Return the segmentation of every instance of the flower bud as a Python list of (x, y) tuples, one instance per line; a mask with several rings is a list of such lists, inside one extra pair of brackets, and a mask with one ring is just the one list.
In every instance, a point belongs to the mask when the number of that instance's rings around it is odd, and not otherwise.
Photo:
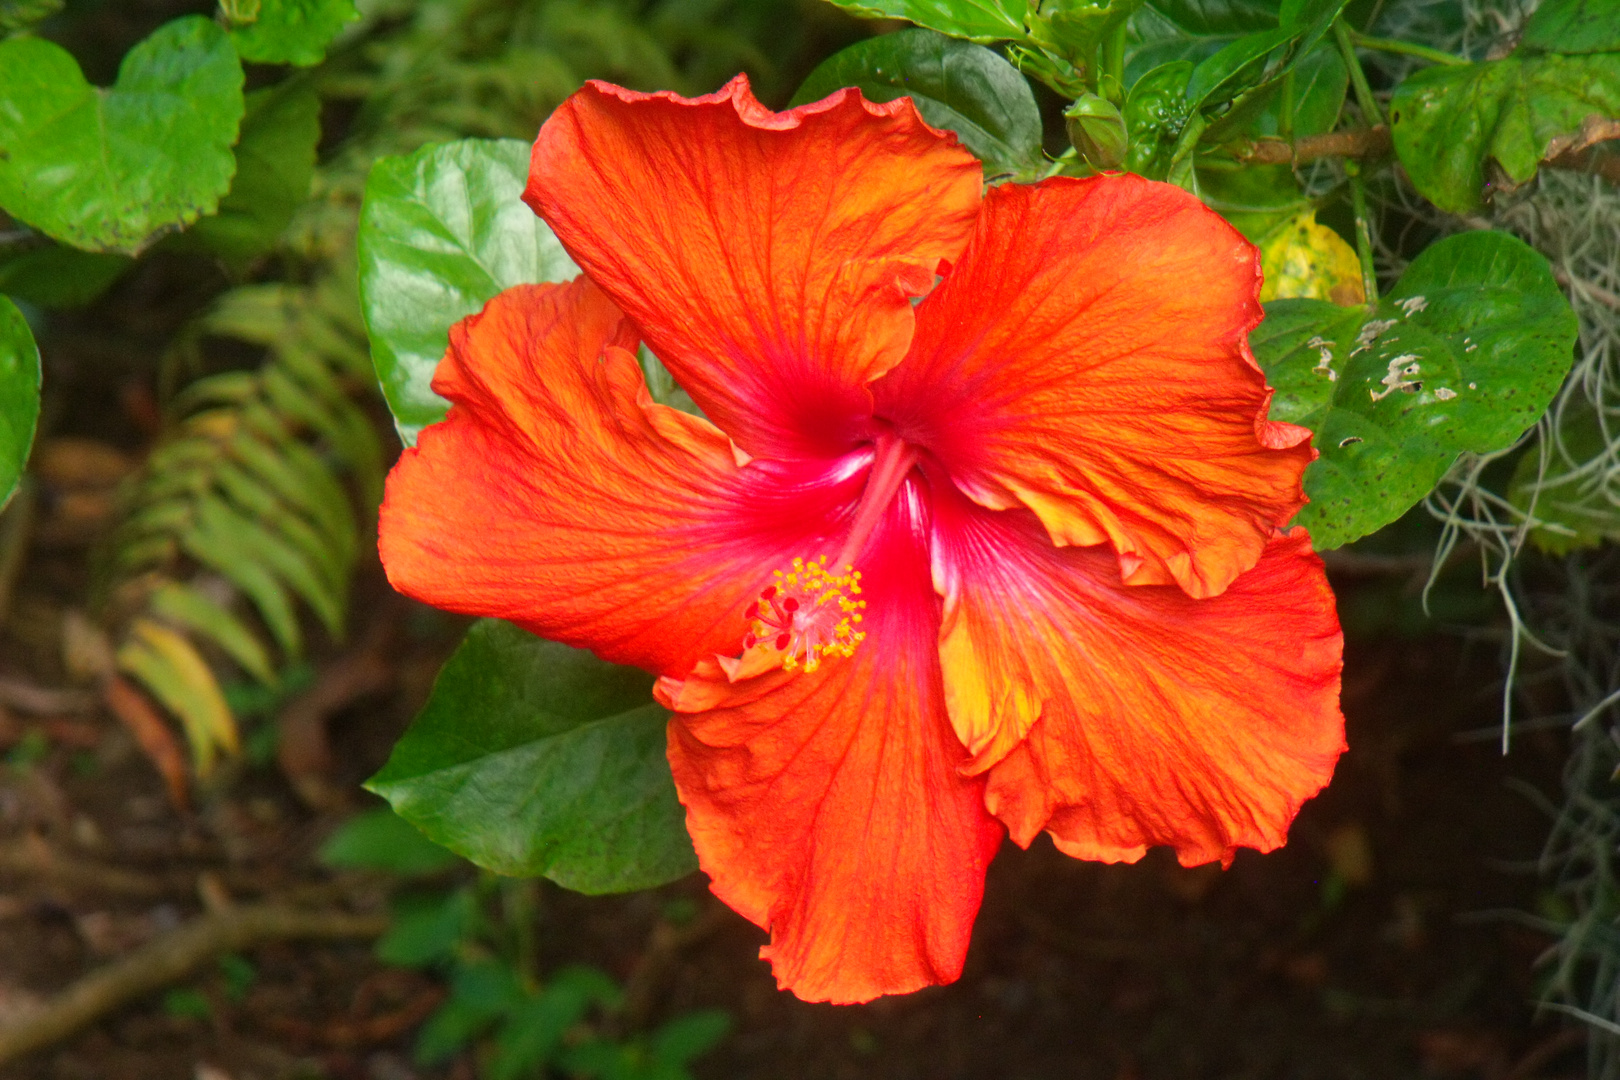
[(1067, 133), (1081, 160), (1097, 171), (1118, 169), (1125, 157), (1128, 140), (1125, 123), (1119, 109), (1108, 100), (1095, 94), (1085, 94), (1076, 100), (1064, 113)]

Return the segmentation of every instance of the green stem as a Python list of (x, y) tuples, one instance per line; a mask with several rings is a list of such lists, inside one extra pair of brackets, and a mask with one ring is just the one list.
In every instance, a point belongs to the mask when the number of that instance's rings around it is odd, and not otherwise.
[(1351, 31), (1349, 35), (1352, 42), (1355, 46), (1372, 50), (1412, 56), (1443, 65), (1468, 65), (1470, 60), (1420, 44), (1391, 39), (1376, 37)]
[(1077, 156), (1077, 151), (1072, 145), (1056, 157), (1047, 171), (1041, 176), (1043, 180), (1059, 174), (1065, 166), (1073, 162)]
[(1286, 142), (1293, 143), (1294, 133), (1296, 98), (1296, 78), (1295, 69), (1290, 67), (1284, 75), (1280, 91), (1281, 99), (1281, 108), (1279, 120), (1279, 135)]
[(1361, 109), (1368, 126), (1382, 126), (1385, 122), (1358, 58), (1348, 29), (1341, 14), (1333, 24), (1334, 37), (1343, 56)]
[(1356, 245), (1367, 307), (1372, 310), (1378, 302), (1378, 285), (1373, 260), (1372, 245), (1364, 182), (1358, 161), (1346, 160), (1345, 167), (1350, 186), (1355, 222)]
[(1123, 98), (1124, 55), (1127, 42), (1128, 23), (1122, 20), (1109, 34), (1104, 41), (1102, 55), (1102, 76), (1099, 80), (1099, 92), (1117, 105), (1122, 104)]

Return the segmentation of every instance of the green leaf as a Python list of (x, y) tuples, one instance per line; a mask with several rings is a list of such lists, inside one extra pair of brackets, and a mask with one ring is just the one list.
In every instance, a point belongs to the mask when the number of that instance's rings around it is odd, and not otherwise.
[(1558, 138), (1577, 132), (1588, 115), (1620, 116), (1620, 54), (1565, 56), (1548, 54), (1453, 66), (1441, 65), (1416, 72), (1397, 87), (1391, 105), (1391, 131), (1398, 156), (1417, 189), (1440, 208), (1455, 213), (1470, 213), (1484, 206), (1487, 163), (1493, 159), (1514, 185), (1529, 181)]
[(181, 546), (188, 555), (219, 573), (249, 597), (283, 652), (290, 657), (299, 656), (302, 650), (302, 635), (291, 602), (280, 581), (262, 563), (250, 540), (243, 534), (248, 531), (239, 527), (240, 519), (227, 511), (223, 514), (214, 514), (214, 520), (197, 522), (181, 536)]
[[(1330, 42), (1320, 42), (1294, 64), (1293, 134), (1295, 138), (1325, 133), (1334, 127), (1341, 112), (1348, 85), (1348, 72), (1336, 46)], [(1279, 137), (1283, 134), (1286, 86), (1282, 78), (1274, 80), (1244, 96), (1206, 134), (1206, 144), (1213, 145), (1238, 139)]]
[(1034, 5), (1026, 17), (1029, 38), (1047, 53), (1061, 56), (1081, 74), (1095, 69), (1099, 47), (1114, 30), (1127, 21), (1143, 6), (1144, 0), (1058, 0), (1046, 5)]
[(584, 1018), (593, 1005), (605, 1005), (616, 1000), (619, 992), (616, 984), (604, 974), (591, 968), (573, 967), (556, 972), (543, 990), (515, 1007), (500, 1031), (487, 1073), (489, 1080), (518, 1080), (539, 1075), (562, 1044), (566, 1033)]
[(1128, 171), (1162, 180), (1168, 171), (1176, 142), (1191, 114), (1184, 91), (1193, 69), (1192, 62), (1180, 60), (1164, 64), (1143, 75), (1130, 90), (1123, 112), (1129, 138), (1126, 166)]
[(330, 835), (320, 849), (319, 858), (324, 865), (335, 867), (379, 869), (405, 877), (433, 875), (455, 866), (459, 861), (455, 854), (430, 840), (388, 807), (381, 807), (353, 816)]
[(81, 307), (97, 298), (134, 264), (128, 256), (83, 251), (51, 243), (49, 246), (20, 251), (0, 259), (0, 291), (43, 308), (60, 309)]
[(235, 170), (231, 151), (243, 113), (242, 70), (225, 32), (204, 17), (189, 16), (167, 23), (125, 55), (114, 87), (104, 91), (87, 83), (72, 56), (56, 44), (37, 38), (17, 38), (0, 43), (0, 208), (60, 241), (87, 250), (137, 253), (161, 232), (190, 222), (216, 208)]
[(1518, 46), (1520, 52), (1538, 51), (1571, 54), (1620, 51), (1620, 0), (1543, 0), (1523, 26)]
[(65, 0), (0, 0), (0, 37), (20, 32), (60, 12), (65, 6)]
[(1279, 24), (1279, 0), (1148, 0), (1148, 6), (1170, 23), (1189, 34), (1201, 36), (1224, 34), (1238, 35), (1271, 28)]
[(1188, 81), (1187, 96), (1196, 108), (1209, 109), (1231, 101), (1244, 91), (1277, 80), (1292, 67), (1296, 59), (1316, 46), (1331, 26), (1346, 0), (1284, 0), (1279, 16), (1279, 29), (1245, 35), (1199, 64)]
[(308, 199), (316, 158), (316, 148), (320, 135), (320, 99), (307, 87), (289, 86), (256, 91), (246, 98), (246, 111), (235, 153), (238, 169), (230, 189), (215, 214), (201, 218), (189, 231), (176, 238), (185, 248), (205, 247), (232, 261), (241, 262), (272, 249), (297, 210)]
[(276, 680), (269, 654), (258, 638), (229, 611), (207, 595), (191, 586), (175, 582), (167, 582), (153, 593), (150, 604), (153, 613), (166, 621), (209, 637), (246, 671), (265, 685), (273, 685)]
[(1270, 417), (1312, 428), (1320, 456), (1305, 473), (1305, 490), (1312, 500), (1293, 521), (1308, 527), (1319, 551), (1343, 545), (1394, 520), (1429, 491), (1461, 451), (1488, 452), (1507, 447), (1540, 417), (1570, 367), (1577, 327), (1575, 317), (1541, 256), (1513, 237), (1498, 232), (1474, 232), (1446, 238), (1424, 250), (1373, 313), (1314, 300), (1279, 300), (1266, 305), (1266, 319), (1251, 335), (1251, 344), (1275, 391)]
[(399, 912), (387, 933), (377, 941), (375, 950), (378, 958), (387, 964), (411, 968), (427, 966), (450, 958), (461, 941), (472, 934), (482, 922), (476, 898), (470, 889), (458, 889), (436, 903), (425, 907)]
[(347, 24), (359, 17), (353, 0), (259, 0), (256, 18), (234, 24), (229, 34), (243, 60), (264, 63), (285, 63), (300, 66), (316, 65), (324, 59), (327, 45)]
[(1547, 414), (1553, 422), (1551, 436), (1521, 456), (1509, 485), (1508, 496), (1513, 505), (1536, 520), (1530, 539), (1542, 550), (1560, 556), (1580, 548), (1597, 546), (1606, 539), (1620, 539), (1620, 500), (1616, 494), (1614, 459), (1609, 450), (1616, 438), (1614, 417), (1601, 415), (1592, 401), (1579, 393)]
[(427, 147), (410, 155), (379, 159), (368, 180), (360, 220), (358, 241), (361, 300), (377, 375), (403, 441), (412, 446), (419, 429), (442, 418), (447, 404), (430, 389), (432, 374), (447, 348), (449, 326), (473, 313), (504, 289), (520, 284), (571, 279), (579, 272), (549, 229), (520, 199), (527, 177), (530, 146), (517, 140), (473, 140)]
[(671, 1065), (682, 1065), (705, 1052), (718, 1043), (731, 1028), (730, 1014), (719, 1010), (704, 1010), (678, 1016), (661, 1026), (651, 1039), (651, 1050), (657, 1059)]
[(884, 102), (910, 95), (922, 116), (931, 126), (956, 132), (963, 144), (996, 172), (1028, 173), (1041, 165), (1042, 118), (1029, 83), (1012, 65), (994, 51), (923, 29), (911, 29), (867, 39), (837, 53), (814, 69), (790, 103), (796, 105), (819, 100), (843, 87), (858, 87), (869, 101)]
[(39, 413), (41, 377), (41, 360), (30, 329), (19, 309), (6, 297), (0, 295), (0, 506), (4, 506), (15, 492), (32, 445)]
[(903, 19), (949, 36), (981, 43), (1021, 39), (1025, 36), (1024, 17), (1028, 5), (1026, 0), (831, 0), (836, 6), (862, 17)]
[(665, 755), (665, 711), (650, 701), (650, 675), (604, 663), (588, 653), (537, 638), (509, 624), (487, 619), (475, 625), (440, 675), (430, 700), (369, 786), (432, 839), (486, 868), (508, 875), (543, 875), (577, 892), (604, 893), (651, 887), (690, 873), (696, 863)]

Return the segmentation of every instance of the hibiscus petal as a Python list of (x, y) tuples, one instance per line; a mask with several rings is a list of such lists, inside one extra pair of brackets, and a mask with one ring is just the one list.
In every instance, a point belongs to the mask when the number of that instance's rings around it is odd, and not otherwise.
[(738, 647), (746, 628), (742, 609), (785, 558), (816, 549), (858, 493), (858, 483), (823, 467), (737, 466), (729, 440), (708, 422), (653, 403), (632, 355), (635, 339), (622, 315), (599, 289), (583, 278), (566, 285), (521, 286), (507, 291), (451, 330), (451, 347), (435, 376), (433, 388), (453, 402), (447, 421), (428, 427), (390, 474), (379, 524), (381, 555), (390, 580), (399, 591), (451, 611), (508, 619), (544, 636), (591, 649), (607, 659), (665, 673), (686, 673), (701, 656)]
[(1304, 503), (1300, 475), (1313, 456), (1306, 429), (1265, 421), (1270, 392), (1247, 347), (1246, 332), (1260, 320), (1258, 254), (1237, 232), (1185, 191), (1131, 175), (1001, 186), (987, 196), (975, 238), (947, 280), (919, 306), (916, 337), (906, 361), (872, 387), (880, 414), (895, 423), (902, 437), (933, 450), (959, 487), (988, 508), (1029, 507), (1059, 545), (1112, 544), (1127, 582), (1134, 584), (1178, 583), (1195, 597), (1215, 596), (1258, 559), (1269, 535)]
[(672, 709), (669, 754), (699, 859), (720, 898), (772, 934), (760, 955), (771, 962), (779, 984), (804, 999), (850, 1003), (954, 980), (961, 970), (987, 867), (1003, 833), (983, 807), (984, 780), (960, 775), (966, 756), (951, 731), (942, 707), (936, 647), (938, 608), (928, 578), (922, 506), (914, 487), (899, 497), (863, 558), (867, 638), (849, 658), (830, 658), (813, 673), (774, 672), (730, 683), (711, 661), (683, 681), (660, 680), (657, 693)]
[(1047, 828), (1060, 849), (1086, 860), (1135, 861), (1152, 845), (1171, 845), (1185, 865), (1229, 859), (1239, 845), (1268, 851), (1281, 845), (1300, 804), (1326, 784), (1345, 745), (1338, 699), (1342, 643), (1333, 597), (1303, 529), (1272, 540), (1260, 562), (1219, 597), (1196, 601), (1174, 586), (1122, 586), (1108, 548), (1054, 548), (1031, 513), (1021, 510), (991, 512), (959, 498), (936, 500), (935, 582), (946, 598), (940, 644), (947, 701), (958, 735), (976, 756), (969, 772), (988, 770), (987, 805), (1022, 846)]
[(715, 94), (693, 99), (633, 92), (591, 81), (550, 116), (535, 145), (525, 200), (549, 223), (574, 258), (633, 320), (648, 343), (707, 415), (752, 455), (776, 457), (840, 452), (848, 443), (848, 430), (871, 413), (865, 383), (901, 360), (913, 332), (911, 297), (931, 289), (940, 260), (955, 258), (969, 239), (980, 200), (981, 167), (953, 136), (927, 127), (908, 98), (874, 105), (851, 89), (783, 114), (771, 113), (754, 99), (743, 75)]

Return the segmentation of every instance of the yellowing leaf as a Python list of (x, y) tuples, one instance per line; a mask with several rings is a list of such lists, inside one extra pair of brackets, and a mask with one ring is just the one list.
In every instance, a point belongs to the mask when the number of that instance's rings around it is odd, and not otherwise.
[(1287, 298), (1305, 298), (1327, 300), (1345, 307), (1360, 305), (1365, 302), (1358, 257), (1354, 249), (1331, 229), (1316, 222), (1313, 210), (1307, 209), (1263, 240), (1260, 246), (1264, 281), (1260, 298), (1262, 302)]
[(212, 672), (188, 640), (178, 633), (145, 618), (134, 621), (130, 638), (120, 647), (116, 658), (119, 668), (139, 679), (182, 723), (192, 750), (194, 768), (200, 777), (210, 773), (219, 748), (233, 754), (240, 750), (236, 725)]

